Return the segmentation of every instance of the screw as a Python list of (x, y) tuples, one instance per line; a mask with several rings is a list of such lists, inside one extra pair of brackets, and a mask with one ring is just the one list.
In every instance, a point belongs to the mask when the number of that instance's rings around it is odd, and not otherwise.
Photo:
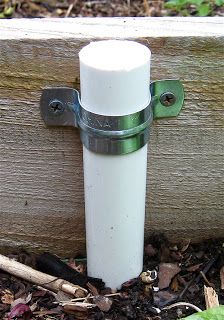
[(167, 107), (170, 107), (171, 106), (175, 103), (176, 99), (175, 95), (171, 92), (166, 92), (162, 94), (161, 93), (160, 100), (161, 104)]
[(64, 111), (65, 108), (63, 103), (59, 100), (55, 99), (55, 100), (50, 101), (49, 105), (49, 109), (50, 113), (54, 114), (55, 115), (61, 115)]

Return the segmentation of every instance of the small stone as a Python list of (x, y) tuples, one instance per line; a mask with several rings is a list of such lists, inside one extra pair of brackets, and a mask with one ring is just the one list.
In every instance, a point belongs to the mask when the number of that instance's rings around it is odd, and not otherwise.
[(159, 287), (153, 287), (153, 291), (156, 292), (158, 292), (159, 291)]
[(159, 268), (158, 276), (159, 280), (158, 287), (159, 285), (160, 290), (163, 289), (167, 288), (170, 284), (173, 277), (181, 271), (180, 266), (179, 268), (178, 264), (172, 263), (160, 263)]

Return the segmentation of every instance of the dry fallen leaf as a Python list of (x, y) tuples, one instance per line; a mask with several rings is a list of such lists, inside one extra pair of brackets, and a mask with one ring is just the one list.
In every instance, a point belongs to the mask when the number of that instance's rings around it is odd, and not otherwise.
[(174, 277), (171, 283), (171, 290), (175, 292), (178, 292), (179, 290), (179, 283), (177, 277)]
[(16, 305), (21, 304), (27, 304), (31, 301), (32, 295), (32, 293), (30, 293), (26, 296), (22, 297), (15, 300), (11, 303), (11, 307), (14, 308)]
[(167, 288), (170, 284), (171, 281), (174, 276), (178, 274), (181, 270), (177, 263), (160, 263), (159, 268), (158, 276), (159, 280), (158, 287), (159, 285), (160, 290), (163, 289)]
[(12, 292), (8, 289), (6, 289), (2, 291), (1, 295), (2, 295), (1, 299), (2, 303), (11, 305), (12, 304), (14, 300), (14, 296)]
[(8, 316), (8, 319), (11, 320), (15, 318), (18, 318), (22, 316), (27, 320), (31, 319), (32, 315), (32, 313), (29, 306), (25, 304), (20, 303), (13, 307)]

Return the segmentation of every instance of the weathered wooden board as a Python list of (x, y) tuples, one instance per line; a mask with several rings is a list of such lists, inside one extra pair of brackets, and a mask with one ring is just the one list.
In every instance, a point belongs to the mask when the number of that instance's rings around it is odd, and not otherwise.
[(224, 65), (223, 61), (224, 45), (224, 21), (220, 18), (160, 18), (136, 18), (120, 19), (13, 20), (0, 22), (0, 180), (0, 247), (22, 246), (38, 250), (49, 250), (64, 255), (84, 252), (85, 247), (82, 151), (78, 132), (71, 128), (46, 128), (40, 116), (39, 109), (39, 100), (42, 88), (46, 86), (63, 85), (79, 87), (79, 75), (78, 51), (86, 44), (95, 39), (116, 38), (134, 39), (149, 46), (153, 53), (152, 79), (179, 78), (184, 84), (186, 95), (185, 106), (178, 118), (170, 120), (160, 120), (154, 123), (149, 151), (146, 216), (146, 236), (155, 231), (165, 232), (169, 237), (178, 238), (189, 237), (195, 240), (211, 237), (223, 237), (224, 221), (224, 121), (223, 89)]

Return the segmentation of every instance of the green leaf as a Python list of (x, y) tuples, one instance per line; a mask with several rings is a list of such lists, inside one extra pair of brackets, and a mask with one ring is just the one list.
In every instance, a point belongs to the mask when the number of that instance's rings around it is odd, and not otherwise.
[(183, 319), (181, 320), (223, 320), (224, 318), (224, 307), (223, 305), (219, 305), (221, 306), (215, 308), (209, 309), (205, 311), (194, 314)]
[(12, 16), (12, 15), (14, 12), (14, 8), (12, 7), (10, 7), (4, 10), (4, 15), (8, 17)]
[(211, 11), (210, 6), (209, 4), (204, 4), (200, 5), (197, 9), (198, 13), (198, 16), (208, 16), (210, 12)]
[(215, 0), (215, 5), (220, 6), (224, 5), (224, 0)]
[(188, 0), (188, 4), (192, 4), (198, 6), (199, 6), (205, 1), (203, 0)]
[(165, 8), (177, 8), (178, 10), (182, 7), (188, 3), (188, 0), (171, 0), (165, 3)]

